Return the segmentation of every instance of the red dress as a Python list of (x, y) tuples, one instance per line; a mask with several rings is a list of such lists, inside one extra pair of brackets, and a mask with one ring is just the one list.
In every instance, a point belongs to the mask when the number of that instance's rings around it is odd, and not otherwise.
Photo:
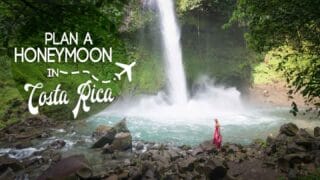
[(220, 133), (220, 129), (218, 125), (217, 127), (216, 125), (214, 134), (213, 139), (213, 144), (219, 149), (221, 148), (222, 138), (221, 134)]

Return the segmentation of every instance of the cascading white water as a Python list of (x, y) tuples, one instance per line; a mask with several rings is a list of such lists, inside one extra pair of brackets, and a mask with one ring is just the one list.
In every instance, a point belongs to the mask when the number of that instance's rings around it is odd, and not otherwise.
[(161, 31), (163, 42), (164, 56), (166, 63), (167, 84), (168, 92), (171, 103), (176, 104), (185, 104), (187, 101), (187, 96), (188, 98), (187, 92), (186, 81), (184, 69), (182, 61), (182, 57), (180, 41), (180, 30), (176, 21), (174, 5), (172, 0), (155, 0), (159, 11), (160, 19)]

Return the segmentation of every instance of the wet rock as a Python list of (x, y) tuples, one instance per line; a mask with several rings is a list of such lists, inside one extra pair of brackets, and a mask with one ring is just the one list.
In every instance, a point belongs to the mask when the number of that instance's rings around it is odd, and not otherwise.
[(106, 125), (99, 125), (95, 130), (92, 135), (92, 137), (99, 138), (103, 136), (109, 132), (112, 128)]
[(124, 132), (122, 133), (127, 133), (125, 132), (129, 133), (130, 132), (128, 128), (127, 127), (126, 123), (126, 119), (124, 119), (122, 120), (113, 127), (117, 133)]
[(167, 152), (170, 156), (171, 161), (174, 161), (181, 157), (181, 155), (175, 150), (170, 149), (170, 150), (167, 151)]
[(179, 147), (181, 149), (187, 151), (185, 150), (190, 150), (191, 148), (191, 147), (187, 145), (183, 145)]
[(59, 149), (63, 148), (66, 144), (67, 143), (63, 140), (57, 139), (59, 140), (56, 140), (49, 145), (49, 147), (55, 149)]
[(133, 167), (129, 169), (129, 177), (133, 178), (131, 179), (137, 179), (135, 180), (142, 179), (142, 173), (140, 169), (136, 167)]
[(277, 161), (277, 165), (279, 169), (283, 172), (288, 172), (290, 167), (290, 165), (288, 161), (289, 160), (287, 160), (283, 158), (279, 158)]
[(200, 146), (204, 152), (210, 153), (214, 153), (217, 152), (215, 145), (210, 141), (206, 141), (202, 143), (201, 142)]
[(226, 176), (227, 172), (227, 168), (224, 166), (222, 162), (215, 159), (211, 160), (209, 160), (204, 166), (204, 172), (207, 178), (210, 179), (222, 179)]
[(132, 137), (130, 133), (125, 133), (121, 132), (116, 134), (114, 139), (110, 145), (108, 144), (107, 143), (104, 147), (105, 152), (107, 153), (111, 153), (115, 151), (123, 151), (128, 150), (132, 148)]
[(53, 179), (57, 179), (74, 178), (78, 177), (83, 178), (89, 178), (92, 176), (92, 172), (91, 168), (88, 164), (87, 160), (85, 159), (84, 155), (75, 155), (63, 159), (59, 161), (59, 162), (52, 166), (47, 170), (40, 176), (39, 175), (38, 180)]
[(232, 144), (226, 144), (225, 146), (224, 144), (223, 150), (227, 153), (235, 153), (241, 150), (239, 149), (238, 145)]
[(295, 169), (291, 168), (290, 168), (288, 172), (288, 178), (291, 179), (296, 179), (297, 177), (297, 173)]
[[(123, 133), (130, 133), (126, 125), (126, 120), (124, 119), (111, 128), (108, 128), (110, 127), (100, 125), (93, 134), (93, 135), (98, 136), (100, 136), (98, 140), (93, 144), (92, 148), (101, 148), (105, 146), (107, 144), (111, 145), (115, 139), (116, 134)], [(130, 147), (131, 149), (132, 145)], [(116, 143), (118, 143), (117, 141)], [(102, 134), (104, 135), (101, 135)]]
[(304, 129), (299, 129), (297, 133), (297, 136), (300, 137), (305, 138), (309, 138), (309, 139), (314, 137), (311, 136), (313, 135), (311, 135)]
[(46, 150), (42, 152), (41, 152), (40, 156), (41, 155), (43, 160), (46, 162), (57, 162), (61, 160), (61, 153), (56, 150), (52, 149), (48, 149)]
[(299, 129), (298, 128), (295, 124), (291, 123), (289, 123), (282, 125), (280, 128), (280, 134), (284, 134), (288, 136), (295, 136), (297, 133)]
[(314, 143), (315, 141), (310, 139), (300, 138), (296, 139), (293, 141), (298, 145), (303, 147), (308, 151), (312, 150), (313, 148)]
[(275, 139), (271, 136), (268, 136), (266, 140), (266, 145), (271, 145), (275, 143)]
[(316, 156), (314, 162), (316, 167), (319, 168), (320, 166), (320, 156)]
[(199, 155), (199, 154), (203, 153), (203, 149), (200, 147), (196, 147), (198, 148), (193, 149), (191, 153), (193, 156)]
[(112, 175), (105, 179), (108, 180), (118, 180), (119, 179), (117, 175), (114, 174)]
[(144, 147), (143, 143), (139, 142), (138, 142), (135, 147), (136, 150), (139, 151), (143, 149)]
[(308, 163), (312, 161), (312, 156), (311, 158), (310, 154), (306, 153), (294, 153), (292, 154), (288, 154), (284, 156), (284, 159), (288, 161), (291, 164), (297, 164), (302, 162), (304, 163)]
[(113, 141), (115, 137), (116, 133), (117, 132), (113, 129), (111, 129), (105, 133), (100, 139), (93, 144), (92, 148), (101, 148), (107, 144), (111, 144)]
[(195, 162), (197, 159), (191, 156), (189, 156), (189, 157), (185, 159), (178, 163), (179, 167), (180, 167), (181, 171), (192, 171), (194, 167)]
[(287, 147), (287, 153), (291, 154), (290, 153), (305, 152), (306, 150), (304, 147), (300, 146), (299, 147), (296, 143), (292, 142), (288, 144)]
[(314, 130), (314, 136), (316, 137), (320, 137), (320, 127), (315, 127)]
[(19, 171), (23, 169), (24, 169), (23, 164), (19, 161), (15, 159), (10, 158), (7, 156), (0, 156), (0, 170), (3, 170), (9, 168), (14, 171)]
[(266, 147), (265, 151), (267, 155), (270, 155), (275, 153), (277, 149), (275, 144), (271, 144), (273, 145), (268, 145), (270, 146)]
[(12, 169), (9, 167), (10, 168), (6, 168), (2, 173), (1, 171), (0, 178), (2, 180), (4, 180), (15, 179), (15, 175)]

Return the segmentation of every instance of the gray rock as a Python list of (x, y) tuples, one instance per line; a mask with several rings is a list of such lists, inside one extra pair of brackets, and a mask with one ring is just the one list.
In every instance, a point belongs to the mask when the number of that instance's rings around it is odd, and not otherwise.
[(269, 146), (273, 144), (274, 144), (275, 140), (272, 136), (268, 136), (266, 140), (266, 144)]
[[(121, 120), (121, 121), (111, 128), (107, 126), (101, 125), (99, 126), (93, 134), (94, 136), (98, 136), (99, 137), (98, 141), (97, 141), (93, 144), (92, 148), (101, 148), (105, 146), (106, 144), (110, 144), (111, 145), (115, 139), (116, 134), (123, 133), (130, 133), (127, 127), (125, 119)], [(132, 147), (132, 143), (130, 143), (130, 148)], [(116, 147), (118, 144), (117, 143), (116, 141)], [(131, 138), (131, 135), (130, 136)]]
[(15, 159), (10, 158), (7, 156), (0, 156), (0, 169), (5, 169), (9, 168), (14, 171), (18, 171), (24, 169), (23, 164), (19, 161)]
[(113, 127), (117, 133), (124, 132), (122, 133), (129, 132), (130, 132), (128, 128), (127, 127), (126, 123), (126, 119), (124, 119), (122, 120)]
[(66, 144), (67, 143), (63, 140), (57, 139), (59, 140), (56, 140), (49, 145), (49, 147), (55, 149), (59, 149), (63, 148)]
[(179, 153), (175, 150), (170, 149), (170, 150), (167, 151), (170, 156), (172, 162), (173, 161), (174, 161), (181, 157)]
[(311, 135), (304, 129), (299, 129), (297, 133), (298, 138), (299, 137), (306, 138), (313, 138), (312, 135)]
[(287, 147), (287, 153), (291, 154), (292, 153), (302, 152), (306, 152), (306, 149), (304, 147), (300, 146), (299, 147), (296, 143), (292, 142), (288, 144)]
[(178, 163), (179, 166), (181, 171), (185, 172), (186, 171), (192, 171), (194, 167), (195, 162), (197, 159), (191, 156), (189, 156), (189, 157), (183, 160)]
[(11, 168), (7, 168), (4, 172), (0, 174), (0, 179), (2, 180), (15, 179), (15, 175), (12, 169)]
[(201, 144), (200, 145), (200, 146), (204, 152), (210, 153), (214, 153), (217, 152), (215, 145), (210, 141), (206, 141)]
[(308, 163), (312, 161), (312, 158), (310, 154), (306, 153), (305, 153), (301, 152), (303, 153), (298, 153), (288, 154), (284, 156), (284, 159), (288, 161), (291, 164), (297, 164), (302, 162), (304, 163)]
[(74, 155), (63, 159), (59, 161), (59, 162), (52, 166), (47, 170), (40, 176), (39, 175), (38, 180), (53, 179), (59, 179), (74, 178), (78, 177), (83, 178), (89, 178), (92, 176), (92, 172), (91, 168), (88, 164), (88, 162), (85, 158), (84, 155)]
[(297, 133), (299, 129), (298, 128), (295, 124), (291, 123), (289, 123), (282, 125), (280, 128), (280, 134), (286, 134), (288, 136), (295, 136)]
[(320, 127), (315, 127), (314, 130), (314, 136), (316, 137), (320, 137)]
[(92, 135), (92, 136), (96, 138), (100, 138), (109, 132), (112, 128), (110, 126), (104, 125), (99, 125), (95, 130)]
[(270, 146), (266, 147), (265, 151), (267, 154), (268, 155), (274, 154), (276, 151), (276, 145), (275, 144), (271, 144), (273, 145), (268, 145)]
[(213, 160), (209, 160), (204, 166), (204, 172), (205, 174), (208, 179), (222, 179), (226, 176), (227, 172), (227, 170), (226, 166), (224, 166), (222, 162), (218, 160), (214, 159)]
[(135, 145), (137, 146), (135, 147), (137, 151), (142, 150), (144, 147), (143, 143), (139, 142)]
[(191, 154), (194, 156), (198, 155), (202, 153), (203, 153), (203, 149), (200, 147), (198, 147), (194, 149), (193, 148)]
[(107, 132), (105, 133), (107, 134), (105, 134), (97, 141), (93, 144), (92, 148), (101, 148), (107, 144), (111, 144), (113, 141), (115, 137), (116, 133), (117, 132), (113, 129), (111, 129)]
[(120, 132), (115, 135), (114, 139), (111, 144), (107, 144), (103, 147), (106, 153), (113, 153), (115, 151), (124, 151), (128, 150), (132, 148), (132, 138), (130, 133), (124, 132)]
[(227, 145), (224, 147), (227, 153), (235, 153), (241, 150), (239, 148), (237, 145), (233, 144), (228, 144), (230, 145)]

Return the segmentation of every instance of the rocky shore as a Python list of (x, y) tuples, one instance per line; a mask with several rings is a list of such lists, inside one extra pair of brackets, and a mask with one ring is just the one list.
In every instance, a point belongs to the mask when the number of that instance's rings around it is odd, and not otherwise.
[[(247, 146), (236, 144), (225, 143), (220, 150), (216, 149), (210, 141), (206, 141), (195, 147), (183, 146), (174, 146), (166, 144), (159, 144), (150, 142), (132, 141), (132, 137), (124, 120), (112, 127), (105, 125), (99, 125), (92, 134), (93, 143), (88, 146), (88, 151), (93, 152), (96, 160), (90, 160), (86, 154), (77, 154), (66, 156), (61, 150), (67, 143), (62, 139), (56, 140), (49, 143), (45, 148), (32, 150), (34, 141), (47, 138), (52, 135), (50, 129), (68, 125), (54, 122), (44, 117), (37, 116), (15, 125), (11, 126), (0, 131), (1, 137), (1, 147), (10, 148), (11, 153), (0, 152), (0, 179), (117, 179), (277, 179), (281, 178), (288, 179), (296, 179), (302, 177), (320, 179), (320, 128), (316, 127), (311, 134), (304, 129), (300, 129), (292, 123), (282, 125), (277, 136), (269, 137), (265, 140), (258, 140)], [(23, 148), (31, 149), (23, 154), (18, 150)], [(100, 167), (96, 165), (99, 159), (104, 163)]]

